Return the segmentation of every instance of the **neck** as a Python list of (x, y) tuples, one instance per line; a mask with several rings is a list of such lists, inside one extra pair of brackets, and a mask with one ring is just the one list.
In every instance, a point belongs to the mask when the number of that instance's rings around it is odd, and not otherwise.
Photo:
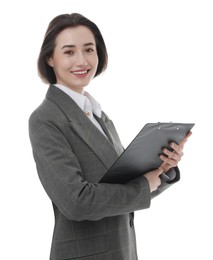
[(70, 89), (71, 90), (83, 95), (84, 95), (84, 87), (75, 87), (77, 88), (70, 86), (69, 86), (59, 82), (56, 83), (60, 85), (61, 85)]

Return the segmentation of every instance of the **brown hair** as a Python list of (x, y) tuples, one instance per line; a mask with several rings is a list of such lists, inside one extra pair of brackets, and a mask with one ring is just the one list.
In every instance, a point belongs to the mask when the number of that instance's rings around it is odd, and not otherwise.
[(94, 36), (96, 42), (97, 52), (98, 57), (99, 61), (95, 77), (99, 75), (106, 69), (108, 60), (107, 50), (105, 44), (104, 40), (100, 31), (96, 24), (91, 21), (82, 15), (77, 13), (70, 14), (63, 14), (55, 17), (50, 23), (48, 27), (43, 41), (38, 59), (38, 63), (37, 63), (39, 75), (44, 82), (52, 84), (56, 83), (56, 78), (55, 73), (53, 69), (47, 62), (48, 58), (52, 56), (55, 46), (55, 42), (56, 38), (60, 32), (67, 28), (71, 27), (75, 27), (79, 25), (83, 25), (90, 29)]

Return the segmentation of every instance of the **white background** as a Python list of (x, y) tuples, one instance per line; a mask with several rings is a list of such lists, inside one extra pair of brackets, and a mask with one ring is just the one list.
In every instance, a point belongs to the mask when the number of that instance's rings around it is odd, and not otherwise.
[(213, 12), (212, 1), (183, 0), (111, 1), (86, 0), (76, 1), (69, 0), (51, 1), (8, 1), (0, 4), (0, 29), (1, 36), (0, 45), (1, 86), (0, 107), (1, 129), (1, 170), (0, 202), (1, 208), (0, 219), (0, 259), (48, 260), (54, 220), (52, 206), (38, 178), (28, 137), (28, 119), (30, 114), (42, 101), (47, 89), (37, 76), (36, 61), (46, 28), (51, 19), (59, 14), (77, 12), (81, 13), (96, 23), (104, 36), (109, 54), (109, 66), (107, 71), (91, 83), (87, 90), (101, 103), (104, 110), (114, 121), (124, 146), (128, 144), (145, 123), (161, 121), (186, 122), (194, 122), (193, 135), (185, 147), (185, 155), (180, 164), (182, 180), (153, 201), (150, 209), (136, 212), (135, 228), (136, 227), (139, 260), (213, 259), (212, 245), (213, 229), (212, 201), (213, 197), (212, 156), (212, 113), (213, 109), (211, 89), (213, 85)]

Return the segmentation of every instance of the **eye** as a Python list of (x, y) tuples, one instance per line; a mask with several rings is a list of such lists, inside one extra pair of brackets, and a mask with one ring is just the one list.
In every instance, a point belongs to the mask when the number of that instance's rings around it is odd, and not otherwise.
[(94, 49), (92, 48), (88, 48), (85, 50), (87, 53), (91, 53), (94, 52)]
[(64, 53), (64, 54), (69, 55), (73, 55), (75, 53), (71, 50), (66, 50)]

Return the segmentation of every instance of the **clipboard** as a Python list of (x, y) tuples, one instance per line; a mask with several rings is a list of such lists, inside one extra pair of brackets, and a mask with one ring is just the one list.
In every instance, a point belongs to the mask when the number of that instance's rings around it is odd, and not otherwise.
[(116, 183), (123, 184), (148, 172), (159, 167), (163, 163), (159, 156), (162, 152), (162, 148), (166, 147), (170, 150), (169, 143), (172, 141), (179, 143), (193, 127), (196, 124), (192, 123), (147, 123), (136, 136), (128, 146), (102, 178), (99, 182), (104, 183)]

